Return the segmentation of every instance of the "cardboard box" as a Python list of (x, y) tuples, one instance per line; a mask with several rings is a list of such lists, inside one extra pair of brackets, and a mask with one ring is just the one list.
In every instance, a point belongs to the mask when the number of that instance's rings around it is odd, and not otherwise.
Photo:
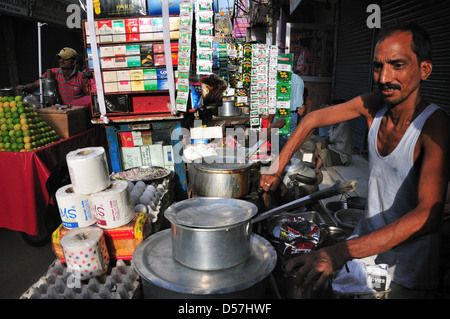
[(135, 70), (130, 70), (130, 80), (135, 80), (139, 81), (140, 80), (144, 80), (144, 74), (142, 69), (137, 69)]
[(103, 82), (105, 83), (110, 82), (117, 82), (118, 80), (117, 75), (117, 71), (102, 71), (103, 78)]
[(163, 40), (163, 21), (162, 17), (160, 18), (153, 18), (153, 29), (154, 35), (153, 33), (154, 39), (155, 40)]
[(170, 38), (171, 40), (175, 40), (179, 38), (179, 30), (178, 32), (180, 25), (179, 21), (179, 17), (169, 17), (169, 22)]
[(142, 145), (144, 146), (140, 146), (141, 155), (142, 161), (142, 165), (145, 166), (151, 166), (152, 164), (151, 159), (151, 155), (150, 150), (148, 146), (149, 145)]
[(143, 79), (146, 80), (156, 80), (157, 78), (157, 70), (155, 69), (144, 69), (143, 72)]
[(106, 18), (121, 17), (140, 16), (144, 16), (148, 15), (147, 6), (147, 0), (99, 0), (98, 2), (94, 0), (94, 18)]
[(158, 80), (163, 79), (167, 79), (168, 77), (167, 73), (167, 69), (165, 68), (163, 69), (156, 69), (157, 73), (157, 78)]
[[(116, 260), (120, 259), (125, 260), (131, 260), (135, 248), (145, 239), (151, 234), (151, 224), (147, 214), (139, 213), (126, 225), (111, 229), (103, 229), (105, 240), (110, 258)], [(52, 234), (52, 245), (53, 251), (60, 262), (65, 263), (65, 260), (62, 248), (60, 242), (61, 238), (71, 230), (66, 228), (61, 224)], [(94, 225), (88, 227), (99, 227)]]
[(113, 58), (101, 58), (101, 63), (102, 69), (115, 68), (115, 59)]
[(144, 90), (147, 91), (154, 91), (158, 90), (158, 85), (157, 80), (144, 80)]
[(162, 144), (154, 144), (148, 146), (150, 150), (151, 156), (152, 166), (164, 167), (164, 161), (163, 148)]
[(56, 132), (60, 136), (63, 138), (67, 138), (82, 132), (82, 131), (86, 130), (86, 124), (87, 120), (84, 106), (73, 106), (69, 109), (58, 110), (58, 106), (52, 106), (45, 108), (37, 109), (38, 116), (44, 121), (48, 123)]
[(153, 46), (153, 53), (164, 53), (164, 43), (154, 43)]
[(140, 46), (138, 44), (136, 45), (126, 45), (127, 65), (129, 67), (137, 67), (141, 66), (140, 50)]
[(115, 64), (115, 68), (120, 68), (127, 67), (127, 60), (126, 53), (127, 55), (126, 47), (125, 45), (121, 45), (119, 46), (115, 46), (114, 48)]
[(139, 18), (139, 25), (140, 37), (141, 41), (153, 40), (154, 39), (152, 30), (153, 30), (152, 22), (152, 18), (148, 17), (146, 18)]
[(152, 141), (151, 131), (142, 131), (141, 133), (142, 141), (143, 145), (151, 145), (153, 144)]
[(164, 54), (154, 54), (153, 56), (153, 60), (154, 66), (164, 66), (166, 65), (165, 56)]
[(112, 46), (102, 46), (98, 48), (99, 50), (99, 54), (101, 58), (109, 58), (114, 57), (114, 47)]
[(123, 168), (124, 170), (136, 167), (138, 167), (142, 166), (142, 161), (140, 149), (139, 147), (123, 147), (121, 148), (122, 152), (122, 160)]
[(160, 79), (162, 80), (157, 80), (157, 89), (160, 90), (167, 90), (169, 89), (168, 80), (166, 79)]
[(122, 80), (118, 82), (118, 92), (127, 92), (131, 91), (131, 85), (130, 81), (126, 80)]
[(131, 87), (130, 76), (129, 70), (120, 70), (118, 71), (117, 71), (118, 91), (121, 92), (126, 92), (131, 91)]
[(126, 41), (125, 28), (125, 24), (124, 20), (114, 20), (112, 21), (113, 35), (113, 42), (124, 42)]
[(122, 147), (134, 147), (143, 145), (143, 143), (142, 136), (140, 131), (129, 131), (125, 132), (120, 132), (120, 136), (121, 144)]
[(164, 167), (170, 166), (174, 166), (175, 163), (174, 162), (173, 147), (170, 145), (164, 145), (163, 148), (164, 163)]
[(117, 72), (117, 81), (130, 81), (130, 71), (128, 70), (120, 70), (115, 72)]
[(137, 18), (129, 18), (125, 19), (126, 39), (127, 42), (134, 41), (138, 41), (140, 40), (139, 27), (139, 19)]
[(99, 42), (102, 43), (108, 42), (112, 42), (112, 32), (113, 34), (112, 27), (112, 21), (110, 20), (100, 20), (102, 21), (98, 21), (99, 37)]
[(131, 91), (137, 92), (138, 91), (143, 91), (145, 90), (144, 81), (142, 80), (132, 80), (131, 83)]
[(223, 138), (223, 128), (220, 126), (217, 126), (213, 127), (197, 127), (191, 128), (190, 133), (191, 131), (191, 139), (204, 139)]
[(104, 92), (107, 93), (114, 93), (118, 92), (118, 83), (116, 82), (105, 82), (104, 85)]
[(154, 66), (153, 57), (153, 45), (151, 44), (141, 44), (140, 47), (140, 52), (141, 66), (150, 67)]

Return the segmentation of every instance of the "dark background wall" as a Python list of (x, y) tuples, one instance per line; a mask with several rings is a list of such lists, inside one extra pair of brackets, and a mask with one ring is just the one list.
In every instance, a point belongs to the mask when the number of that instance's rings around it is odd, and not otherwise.
[[(0, 30), (0, 88), (24, 84), (34, 81), (38, 78), (39, 71), (38, 58), (38, 29), (37, 22), (17, 17), (5, 15), (1, 15)], [(56, 54), (65, 46), (71, 47), (77, 51), (84, 54), (81, 29), (71, 29), (49, 24), (41, 27), (42, 72), (49, 68), (57, 67)], [(12, 71), (15, 67), (17, 71)]]

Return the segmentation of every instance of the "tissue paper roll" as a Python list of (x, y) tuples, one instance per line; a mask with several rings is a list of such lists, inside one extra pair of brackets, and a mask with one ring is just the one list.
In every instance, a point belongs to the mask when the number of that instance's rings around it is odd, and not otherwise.
[(70, 178), (75, 192), (85, 194), (89, 194), (101, 191), (107, 188), (111, 183), (105, 151), (103, 147), (88, 147), (75, 150), (68, 153), (66, 157)]
[(101, 275), (107, 272), (109, 264), (109, 256), (103, 233), (103, 230), (97, 227), (71, 229), (60, 241), (66, 263), (69, 271), (73, 274), (75, 278), (82, 280)]
[(89, 200), (89, 195), (85, 194), (76, 193), (73, 188), (73, 184), (69, 184), (58, 189), (55, 195), (61, 218), (63, 226), (67, 228), (71, 228), (86, 227), (91, 225), (95, 223), (96, 221), (93, 211), (91, 211)]
[(122, 180), (115, 181), (112, 181), (110, 187), (109, 187), (103, 191), (97, 193), (91, 194), (91, 206), (94, 210), (94, 214), (97, 221), (97, 225), (103, 228), (114, 228), (122, 226), (126, 224), (132, 220), (134, 216), (134, 206), (131, 200), (127, 182)]

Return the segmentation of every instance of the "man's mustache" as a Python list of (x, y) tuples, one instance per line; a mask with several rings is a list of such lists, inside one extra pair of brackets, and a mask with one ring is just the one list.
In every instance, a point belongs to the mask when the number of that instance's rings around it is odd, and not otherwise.
[(387, 84), (379, 84), (378, 86), (380, 90), (391, 89), (396, 89), (400, 90), (402, 88), (399, 85), (390, 83), (385, 83)]

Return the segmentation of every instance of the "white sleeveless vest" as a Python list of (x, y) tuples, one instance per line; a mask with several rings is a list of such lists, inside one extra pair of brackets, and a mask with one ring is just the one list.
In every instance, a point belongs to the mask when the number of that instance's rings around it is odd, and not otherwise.
[[(413, 158), (415, 146), (424, 124), (428, 117), (440, 107), (430, 104), (409, 126), (396, 148), (388, 156), (382, 156), (378, 153), (377, 142), (378, 131), (383, 116), (387, 110), (387, 106), (380, 110), (375, 117), (368, 134), (369, 162), (369, 177), (367, 205), (365, 215), (355, 229), (355, 234), (360, 235), (370, 232), (396, 220), (417, 206), (417, 185), (418, 181), (413, 168)], [(438, 284), (439, 234), (431, 234), (419, 238), (406, 244), (398, 246), (387, 252), (377, 255), (376, 264), (388, 264), (394, 281), (398, 284), (411, 289), (434, 289)]]

